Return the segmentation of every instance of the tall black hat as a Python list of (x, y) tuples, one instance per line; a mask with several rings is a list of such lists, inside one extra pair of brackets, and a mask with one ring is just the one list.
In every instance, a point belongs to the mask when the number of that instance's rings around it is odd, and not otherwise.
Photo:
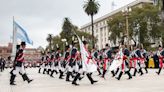
[(87, 41), (84, 40), (83, 43), (84, 45), (88, 44)]
[(22, 43), (21, 41), (21, 45), (25, 45), (27, 44), (23, 41)]

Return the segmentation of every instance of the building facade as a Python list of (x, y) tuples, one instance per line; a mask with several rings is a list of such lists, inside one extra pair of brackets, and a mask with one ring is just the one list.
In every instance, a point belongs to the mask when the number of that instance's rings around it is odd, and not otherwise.
[(6, 58), (6, 59), (11, 55), (12, 51), (12, 44), (10, 43), (9, 42), (8, 46), (0, 46), (0, 57)]
[[(112, 11), (112, 12), (105, 15), (99, 18), (94, 20), (94, 35), (97, 39), (97, 42), (95, 46), (99, 49), (101, 49), (105, 47), (105, 43), (106, 45), (107, 43), (112, 47), (117, 46), (119, 45), (119, 41), (118, 40), (116, 44), (115, 44), (111, 41), (110, 41), (109, 37), (111, 33), (109, 29), (109, 27), (107, 23), (110, 18), (111, 20), (112, 16), (113, 16), (120, 13), (121, 11), (122, 13), (122, 10), (128, 7), (138, 7), (143, 8), (141, 7), (145, 4), (149, 4), (147, 3), (153, 4), (153, 0), (137, 0), (131, 3), (116, 10)], [(86, 23), (88, 24), (83, 25), (80, 30), (84, 32), (86, 32), (91, 34), (92, 30), (91, 32), (91, 23)]]
[[(32, 48), (26, 48), (24, 51), (25, 57), (25, 61), (28, 62), (35, 62), (39, 61), (41, 57), (41, 53), (40, 49)], [(8, 46), (0, 46), (0, 57), (2, 57), (6, 59), (10, 56), (11, 56), (12, 50), (12, 43), (9, 43)]]

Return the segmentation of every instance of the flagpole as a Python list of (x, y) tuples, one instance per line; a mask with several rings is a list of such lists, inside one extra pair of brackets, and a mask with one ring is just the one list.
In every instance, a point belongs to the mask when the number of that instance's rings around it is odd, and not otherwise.
[(14, 58), (16, 53), (16, 32), (14, 23), (15, 19), (14, 21), (14, 15), (13, 17), (13, 37), (12, 48), (12, 52), (11, 57)]

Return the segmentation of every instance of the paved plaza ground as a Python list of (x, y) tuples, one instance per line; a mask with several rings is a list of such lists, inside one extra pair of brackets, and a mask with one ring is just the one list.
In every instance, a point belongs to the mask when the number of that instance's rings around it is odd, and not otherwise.
[(100, 81), (92, 86), (86, 76), (82, 81), (78, 82), (81, 85), (79, 86), (74, 86), (69, 82), (65, 82), (65, 80), (62, 80), (58, 79), (58, 75), (53, 75), (56, 77), (52, 78), (47, 75), (45, 75), (37, 73), (38, 72), (38, 68), (28, 68), (26, 70), (30, 78), (34, 79), (34, 81), (29, 84), (27, 82), (23, 82), (23, 81), (20, 75), (19, 74), (17, 78), (16, 76), (16, 86), (10, 86), (9, 83), (9, 79), (10, 75), (9, 73), (10, 69), (5, 70), (4, 72), (0, 72), (0, 92), (164, 92), (164, 74), (163, 70), (159, 76), (155, 73), (156, 69), (149, 69), (149, 73), (142, 76), (140, 76), (138, 75), (131, 80), (127, 80), (128, 76), (127, 75), (123, 75), (122, 79), (119, 81), (114, 78), (113, 79), (109, 73), (106, 75), (106, 79), (103, 79), (98, 76), (95, 74), (93, 75), (94, 79)]

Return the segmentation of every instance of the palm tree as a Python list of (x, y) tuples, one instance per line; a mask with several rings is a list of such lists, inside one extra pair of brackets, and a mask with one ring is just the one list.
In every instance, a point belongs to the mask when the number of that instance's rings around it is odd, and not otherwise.
[(100, 6), (98, 2), (94, 0), (89, 0), (86, 2), (85, 3), (83, 7), (85, 12), (90, 16), (91, 16), (91, 20), (92, 30), (92, 43), (93, 49), (95, 45), (94, 44), (94, 35), (93, 22), (93, 16), (98, 13), (99, 7)]
[(52, 49), (52, 44), (53, 34), (48, 34), (48, 37), (46, 39), (49, 43), (49, 48), (51, 52)]

